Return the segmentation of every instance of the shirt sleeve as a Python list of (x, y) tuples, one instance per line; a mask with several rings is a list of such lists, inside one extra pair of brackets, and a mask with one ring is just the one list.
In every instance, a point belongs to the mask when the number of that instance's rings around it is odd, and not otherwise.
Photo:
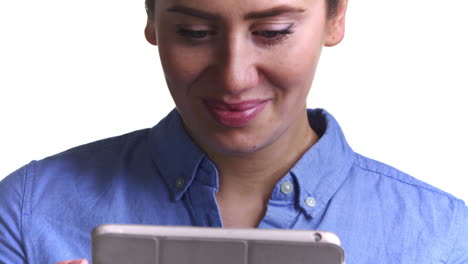
[(26, 263), (26, 256), (24, 249), (22, 235), (22, 210), (24, 194), (25, 182), (26, 166), (11, 174), (0, 182), (0, 263), (9, 264), (19, 264)]
[(462, 202), (460, 202), (458, 217), (459, 218), (455, 220), (458, 222), (458, 227), (454, 231), (457, 239), (455, 241), (453, 249), (450, 254), (448, 264), (468, 264), (468, 207)]

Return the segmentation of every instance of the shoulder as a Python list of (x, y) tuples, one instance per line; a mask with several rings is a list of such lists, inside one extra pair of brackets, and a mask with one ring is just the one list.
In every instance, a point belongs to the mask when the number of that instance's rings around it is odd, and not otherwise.
[(359, 175), (364, 176), (369, 179), (379, 181), (380, 184), (392, 186), (395, 192), (406, 190), (412, 190), (423, 193), (429, 196), (434, 197), (457, 201), (458, 199), (452, 195), (418, 179), (389, 165), (366, 157), (356, 153), (355, 156), (352, 169)]
[(54, 194), (64, 194), (75, 191), (91, 185), (99, 185), (109, 180), (114, 171), (121, 170), (121, 166), (124, 166), (125, 160), (132, 159), (138, 159), (138, 156), (144, 156), (147, 151), (147, 140), (149, 129), (144, 129), (118, 136), (100, 140), (90, 143), (72, 148), (63, 152), (45, 158), (41, 160), (33, 161), (23, 167), (5, 178), (0, 184), (0, 188), (8, 190), (2, 193), (2, 198), (7, 199), (11, 197), (17, 197), (16, 200), (21, 202), (26, 210), (30, 204), (31, 205), (30, 201), (39, 201), (40, 199), (49, 198), (54, 199)]
[[(359, 154), (355, 154), (349, 180), (368, 192), (377, 199), (383, 199), (385, 204), (393, 205), (394, 209), (428, 219), (433, 218), (445, 219), (445, 216), (453, 214), (460, 208), (464, 206), (464, 202), (450, 194), (418, 179), (391, 166), (386, 164), (363, 156)], [(429, 210), (420, 210), (420, 208), (425, 208)], [(409, 210), (411, 207), (414, 211)]]
[[(0, 182), (0, 248), (0, 263), (26, 263), (33, 259), (43, 259), (52, 254), (58, 254), (66, 251), (66, 245), (54, 252), (48, 252), (44, 255), (33, 256), (31, 252), (25, 253), (23, 249), (43, 247), (52, 243), (60, 242), (62, 232), (70, 232), (69, 227), (76, 219), (80, 219), (80, 228), (86, 230), (93, 222), (89, 219), (81, 219), (83, 213), (95, 209), (99, 211), (99, 201), (112, 201), (106, 195), (112, 197), (112, 191), (126, 184), (120, 184), (121, 179), (131, 179), (128, 167), (140, 168), (148, 154), (147, 137), (149, 129), (145, 129), (119, 136), (105, 139), (79, 146), (40, 160), (31, 162), (8, 176)], [(70, 235), (78, 244), (87, 239), (85, 237)], [(42, 241), (43, 245), (29, 244), (36, 240)], [(110, 202), (103, 207), (109, 208)]]
[(76, 155), (93, 153), (98, 155), (102, 152), (116, 152), (123, 151), (143, 142), (147, 140), (148, 132), (149, 134), (150, 129), (143, 129), (121, 135), (99, 140), (72, 148), (62, 152), (46, 158), (43, 160), (59, 159), (65, 157)]
[[(388, 165), (356, 154), (351, 171), (348, 183), (356, 193), (351, 194), (352, 197), (358, 197), (360, 204), (372, 213), (366, 213), (375, 216), (376, 222), (380, 221), (392, 231), (394, 235), (401, 233), (407, 240), (420, 244), (437, 251), (443, 263), (466, 263), (468, 256), (468, 209), (464, 202), (454, 196)], [(462, 259), (462, 262), (450, 262), (451, 259)]]
[(95, 168), (102, 167), (106, 165), (111, 165), (111, 162), (132, 154), (134, 152), (146, 147), (147, 144), (149, 129), (144, 129), (122, 135), (104, 139), (93, 142), (72, 148), (65, 151), (43, 159), (38, 161), (33, 161), (29, 166), (37, 170), (38, 169), (52, 170), (55, 168), (73, 168), (77, 169), (82, 168), (86, 168), (82, 165), (90, 165), (94, 164), (99, 167), (87, 167), (90, 168)]

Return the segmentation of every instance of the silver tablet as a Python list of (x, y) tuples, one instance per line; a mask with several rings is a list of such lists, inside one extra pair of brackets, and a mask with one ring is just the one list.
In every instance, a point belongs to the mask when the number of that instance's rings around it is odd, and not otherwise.
[(92, 256), (93, 264), (223, 264), (344, 264), (344, 253), (337, 236), (329, 232), (306, 230), (263, 229), (239, 229), (169, 226), (119, 225), (104, 225), (96, 227), (92, 234)]

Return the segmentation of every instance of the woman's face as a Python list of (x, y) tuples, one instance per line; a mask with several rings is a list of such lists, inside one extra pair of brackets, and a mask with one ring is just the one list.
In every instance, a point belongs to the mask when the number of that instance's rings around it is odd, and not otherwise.
[(270, 145), (285, 135), (292, 135), (307, 124), (306, 111), (306, 98), (311, 85), (323, 45), (334, 45), (342, 39), (343, 22), (335, 19), (327, 19), (326, 0), (156, 0), (155, 17), (149, 24), (145, 32), (148, 40), (159, 47), (159, 53), (168, 86), (187, 129), (197, 143), (207, 150), (226, 153), (247, 153), (256, 151)]

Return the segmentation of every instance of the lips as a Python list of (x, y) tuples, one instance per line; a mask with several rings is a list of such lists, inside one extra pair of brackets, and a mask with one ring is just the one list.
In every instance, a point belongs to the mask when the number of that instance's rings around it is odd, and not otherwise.
[(251, 100), (232, 103), (228, 103), (220, 100), (203, 100), (205, 105), (207, 109), (217, 122), (224, 126), (229, 127), (241, 127), (245, 126), (252, 120), (261, 113), (261, 112), (265, 107), (268, 101), (269, 100)]

